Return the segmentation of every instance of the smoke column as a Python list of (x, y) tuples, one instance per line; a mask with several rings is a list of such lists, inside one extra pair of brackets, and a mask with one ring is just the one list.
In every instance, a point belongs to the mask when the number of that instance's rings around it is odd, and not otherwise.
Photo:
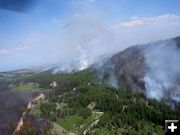
[(146, 91), (146, 94), (148, 98), (155, 98), (159, 100), (163, 99), (164, 98), (169, 99), (169, 98), (176, 101), (180, 101), (180, 95), (179, 97), (180, 91), (180, 68), (179, 70), (180, 64), (180, 50), (176, 45), (174, 41), (170, 41), (168, 40), (166, 41), (162, 41), (157, 43), (156, 45), (152, 43), (149, 47), (145, 49), (145, 62), (148, 68), (148, 72), (146, 73), (144, 78)]

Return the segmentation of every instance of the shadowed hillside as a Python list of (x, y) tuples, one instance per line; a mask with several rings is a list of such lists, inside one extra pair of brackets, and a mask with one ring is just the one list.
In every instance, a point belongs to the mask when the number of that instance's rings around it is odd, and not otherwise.
[(0, 94), (0, 108), (1, 106), (0, 113), (0, 134), (5, 135), (11, 135), (14, 130), (17, 124), (17, 123), (22, 115), (22, 114), (26, 108), (28, 102), (32, 100), (34, 96), (32, 94), (28, 93), (29, 94), (24, 93), (20, 93), (11, 91), (1, 91)]

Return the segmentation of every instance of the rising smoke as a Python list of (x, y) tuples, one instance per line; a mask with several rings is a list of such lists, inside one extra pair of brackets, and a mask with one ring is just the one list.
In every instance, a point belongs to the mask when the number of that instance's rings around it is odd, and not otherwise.
[[(140, 44), (169, 38), (177, 36), (180, 34), (179, 28), (180, 26), (180, 16), (178, 15), (168, 14), (159, 16), (151, 17), (133, 18), (129, 20), (125, 21), (114, 21), (109, 19), (108, 20), (109, 16), (101, 17), (97, 16), (98, 12), (97, 10), (92, 10), (97, 14), (93, 14), (85, 10), (78, 10), (79, 12), (70, 16), (70, 19), (66, 19), (62, 22), (58, 18), (51, 21), (53, 22), (47, 25), (45, 21), (41, 22), (42, 26), (46, 25), (48, 29), (40, 28), (38, 24), (37, 26), (32, 25), (32, 33), (26, 36), (15, 37), (15, 40), (6, 39), (8, 41), (2, 41), (1, 40), (2, 44), (17, 45), (11, 48), (0, 48), (0, 58), (1, 64), (0, 71), (6, 70), (21, 69), (23, 68), (41, 66), (46, 68), (55, 66), (59, 68), (57, 68), (56, 72), (61, 71), (72, 71), (74, 67), (80, 70), (86, 68), (100, 60), (101, 56), (107, 55), (114, 54), (136, 44)], [(83, 5), (85, 9), (90, 9), (87, 5)], [(27, 30), (26, 33), (31, 33)]]
[[(65, 17), (65, 19), (59, 18), (53, 18), (50, 24), (45, 21), (37, 23), (31, 25), (31, 31), (27, 31), (24, 33), (31, 33), (33, 30), (32, 35), (25, 37), (15, 37), (16, 40), (9, 43), (9, 38), (1, 44), (18, 44), (18, 46), (10, 48), (0, 48), (0, 57), (1, 65), (0, 70), (10, 70), (20, 68), (18, 69), (29, 67), (42, 66), (46, 68), (53, 67), (54, 69), (54, 73), (61, 71), (65, 71), (70, 72), (75, 69), (82, 70), (97, 62), (102, 62), (102, 56), (110, 56), (131, 46), (137, 44), (141, 44), (173, 37), (180, 35), (180, 16), (177, 14), (166, 14), (153, 17), (133, 17), (128, 20), (121, 20), (121, 14), (123, 17), (123, 13), (116, 13), (120, 16), (114, 21), (109, 14), (108, 8), (105, 10), (100, 9), (100, 7), (94, 7), (93, 3), (91, 3), (79, 0), (73, 0), (72, 9), (76, 11), (72, 14)], [(178, 86), (173, 88), (176, 81), (174, 74), (176, 75), (180, 73), (177, 69), (179, 65), (178, 57), (175, 57), (175, 54), (179, 55), (176, 48), (160, 47), (151, 47), (148, 52), (150, 56), (146, 58), (146, 63), (150, 69), (144, 78), (148, 97), (156, 97), (160, 99), (170, 91), (168, 90), (174, 88), (172, 95), (175, 95), (179, 90)], [(113, 72), (109, 74), (110, 78), (109, 82), (113, 87), (117, 87), (117, 82)], [(32, 20), (37, 20), (36, 15), (33, 15), (27, 20), (30, 25)], [(37, 12), (38, 16), (43, 17), (44, 12)], [(178, 99), (178, 96), (173, 96), (173, 99)], [(39, 26), (46, 26), (46, 28), (42, 27)], [(170, 64), (167, 66), (164, 64)], [(164, 91), (163, 86), (166, 90)]]
[[(176, 31), (172, 32), (171, 30), (175, 29), (179, 20), (175, 21), (176, 23), (171, 23), (169, 24), (163, 23), (158, 27), (154, 24), (158, 23), (158, 24), (162, 22), (162, 20), (166, 21), (167, 19), (174, 20), (175, 17), (180, 18), (179, 16), (175, 16), (171, 15), (151, 18), (154, 22), (154, 23), (149, 22), (149, 19), (145, 18), (141, 19), (135, 19), (137, 22), (141, 20), (141, 24), (134, 24), (134, 21), (130, 21), (125, 23), (112, 24), (110, 25), (103, 21), (89, 15), (81, 14), (77, 14), (79, 15), (75, 15), (73, 21), (63, 29), (63, 34), (54, 44), (54, 48), (47, 48), (54, 53), (47, 54), (51, 62), (53, 57), (54, 59), (53, 61), (60, 63), (60, 68), (65, 70), (67, 66), (68, 71), (74, 67), (80, 70), (84, 69), (97, 62), (101, 60), (102, 56), (106, 55), (107, 56), (112, 56), (109, 54), (114, 54), (127, 48), (133, 45), (138, 44), (146, 43), (175, 36), (177, 35)], [(162, 35), (160, 34), (160, 30), (164, 34)], [(169, 30), (165, 31), (165, 28)], [(151, 35), (153, 32), (153, 36)], [(63, 67), (61, 66), (66, 65)]]
[(151, 44), (145, 51), (145, 62), (148, 68), (148, 72), (146, 73), (144, 77), (146, 92), (147, 97), (150, 98), (155, 98), (159, 100), (163, 99), (164, 98), (168, 98), (176, 101), (180, 101), (180, 68), (179, 70), (180, 64), (180, 50), (176, 45), (175, 41), (171, 41), (167, 40), (169, 41), (163, 41), (156, 44)]
[(107, 84), (112, 87), (116, 89), (117, 91), (119, 87), (117, 75), (115, 74), (114, 67), (113, 65), (110, 65), (108, 74), (109, 74), (107, 81)]
[(99, 84), (100, 83), (104, 83), (103, 82), (110, 86), (111, 87), (116, 89), (117, 91), (119, 87), (119, 85), (118, 78), (116, 74), (114, 69), (114, 65), (107, 59), (110, 57), (105, 57), (107, 58), (102, 58), (102, 61), (98, 63), (96, 63), (92, 66), (95, 70), (100, 80)]

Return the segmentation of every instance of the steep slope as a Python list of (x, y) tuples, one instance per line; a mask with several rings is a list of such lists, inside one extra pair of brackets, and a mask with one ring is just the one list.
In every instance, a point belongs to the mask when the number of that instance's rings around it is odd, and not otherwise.
[[(179, 58), (180, 54), (180, 37), (176, 37), (176, 38), (160, 41), (147, 44), (143, 45), (138, 45), (128, 48), (125, 50), (116, 54), (105, 64), (104, 68), (106, 68), (106, 70), (110, 63), (114, 66), (113, 71), (117, 76), (117, 77), (122, 79), (125, 83), (127, 89), (134, 92), (138, 91), (139, 92), (145, 92), (149, 84), (146, 82), (145, 77), (149, 74), (153, 74), (154, 79), (156, 84), (159, 80), (159, 82), (161, 86), (165, 89), (169, 89), (177, 87), (179, 87), (180, 83), (179, 79), (180, 77), (180, 71), (177, 67), (179, 66), (180, 62), (178, 58)], [(174, 80), (174, 82), (166, 87), (167, 86), (163, 86), (166, 83), (164, 78), (169, 76), (173, 76), (171, 80)], [(176, 88), (177, 93), (178, 95), (179, 89), (180, 88)], [(159, 77), (164, 76), (161, 78)], [(156, 70), (156, 75), (155, 73)]]
[(144, 75), (147, 69), (146, 65), (144, 63), (144, 57), (142, 53), (143, 47), (144, 46), (134, 46), (132, 47), (127, 49), (113, 56), (110, 60), (114, 67), (115, 72), (118, 77), (119, 78), (123, 79), (128, 90), (139, 91), (143, 91), (144, 87), (144, 84), (141, 78), (143, 78)]
[(1, 105), (0, 114), (0, 135), (7, 135), (12, 134), (21, 116), (23, 111), (26, 107), (29, 101), (33, 99), (34, 95), (34, 94), (21, 93), (12, 91), (1, 91), (0, 94), (0, 107)]

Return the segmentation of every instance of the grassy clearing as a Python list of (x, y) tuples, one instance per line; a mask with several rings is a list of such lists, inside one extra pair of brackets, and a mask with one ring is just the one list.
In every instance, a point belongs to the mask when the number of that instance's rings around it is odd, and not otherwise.
[(12, 87), (17, 91), (22, 92), (26, 92), (39, 91), (40, 90), (39, 85), (38, 83), (25, 83), (27, 84), (22, 83), (24, 84), (19, 84)]
[(94, 121), (95, 121), (95, 117), (93, 115), (87, 118), (81, 117), (83, 116), (75, 115), (73, 116), (67, 117), (63, 119), (59, 119), (57, 122), (57, 123), (68, 131), (70, 131), (76, 133), (78, 135), (80, 135), (84, 129), (86, 129), (88, 125)]
[(77, 135), (71, 132), (69, 132), (66, 130), (61, 126), (59, 124), (53, 123), (53, 127), (49, 132), (48, 130), (47, 135)]
[(77, 134), (81, 133), (80, 132), (81, 126), (81, 124), (82, 126), (85, 120), (82, 116), (73, 115), (75, 116), (67, 117), (68, 118), (58, 120), (57, 123), (63, 127), (68, 131), (71, 131)]

